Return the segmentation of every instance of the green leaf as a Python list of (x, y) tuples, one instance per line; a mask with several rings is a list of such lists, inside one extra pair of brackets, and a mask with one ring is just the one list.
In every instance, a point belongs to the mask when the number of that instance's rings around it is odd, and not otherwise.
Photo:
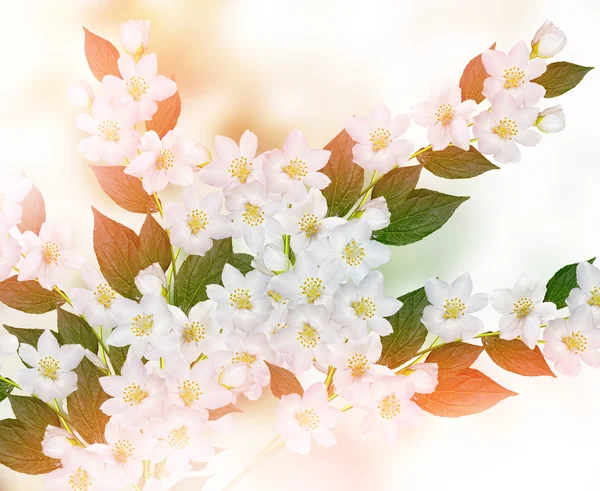
[(436, 363), (438, 366), (438, 377), (451, 376), (458, 371), (468, 368), (475, 362), (484, 349), (482, 346), (457, 341), (443, 345), (433, 350), (426, 358), (426, 363)]
[(9, 395), (9, 400), (15, 416), (24, 427), (43, 438), (48, 425), (60, 427), (60, 420), (58, 416), (47, 404), (36, 398), (27, 396), (21, 396)]
[(86, 358), (83, 358), (82, 363), (74, 370), (78, 378), (77, 382), (78, 386), (77, 390), (67, 397), (67, 402), (68, 412), (71, 423), (87, 443), (91, 444), (96, 443), (105, 443), (104, 432), (105, 426), (110, 418), (99, 409), (103, 402), (107, 400), (108, 396), (101, 387), (99, 380), (104, 375), (101, 370)]
[(58, 309), (58, 317), (57, 321), (59, 337), (62, 344), (78, 344), (89, 350), (94, 354), (98, 354), (98, 340), (91, 326), (80, 316), (73, 314), (62, 309)]
[[(17, 337), (20, 344), (28, 344), (36, 348), (40, 336), (46, 331), (45, 329), (25, 328), (17, 328), (6, 325), (4, 325), (5, 329), (11, 334)], [(60, 342), (60, 336), (55, 331), (51, 331), (58, 341)]]
[(26, 428), (17, 419), (5, 419), (0, 422), (0, 463), (19, 473), (34, 475), (46, 474), (55, 470), (60, 467), (60, 460), (50, 458), (43, 454), (41, 444), (42, 437)]
[(237, 269), (243, 274), (245, 275), (253, 269), (251, 263), (254, 258), (252, 255), (243, 253), (234, 253), (228, 262)]
[(406, 245), (419, 241), (442, 227), (452, 215), (459, 205), (469, 198), (449, 195), (426, 189), (416, 189), (403, 201), (390, 207), (391, 217), (390, 225), (385, 229), (373, 232), (374, 238), (380, 242), (390, 245)]
[(12, 276), (0, 283), (0, 301), (9, 307), (22, 312), (30, 314), (43, 314), (55, 310), (58, 306), (62, 305), (66, 302), (57, 292), (44, 289), (37, 281), (18, 281), (17, 276)]
[(542, 85), (546, 90), (545, 98), (551, 98), (559, 96), (563, 94), (577, 86), (588, 72), (594, 68), (590, 67), (581, 66), (567, 62), (555, 62), (548, 65), (546, 72), (536, 79), (532, 80), (532, 82)]
[(421, 164), (412, 166), (399, 167), (390, 171), (381, 178), (373, 188), (372, 195), (373, 199), (381, 196), (385, 197), (388, 207), (392, 204), (392, 206), (405, 200), (415, 188), (419, 179), (422, 168)]
[[(464, 70), (459, 83), (461, 90), (463, 101), (470, 99), (474, 100), (478, 103), (482, 102), (485, 98), (482, 93), (484, 82), (488, 75), (482, 63), (481, 54), (479, 54), (468, 63)], [(495, 43), (488, 49), (495, 50), (496, 43)]]
[(174, 286), (175, 298), (175, 304), (188, 314), (192, 307), (198, 303), (207, 299), (206, 286), (210, 284), (221, 284), (221, 278), (224, 265), (228, 263), (233, 254), (231, 239), (222, 239), (224, 240), (214, 241), (213, 247), (209, 250), (205, 256), (198, 256), (190, 255), (183, 263), (176, 277)]
[(402, 308), (395, 314), (386, 319), (391, 323), (393, 330), (391, 334), (381, 338), (383, 349), (378, 364), (384, 365), (392, 369), (394, 369), (413, 358), (418, 351), (422, 347), (427, 335), (427, 330), (420, 320), (424, 309), (429, 303), (426, 296), (424, 288), (410, 292), (399, 298), (403, 303)]
[(448, 179), (465, 179), (475, 177), (488, 171), (499, 169), (499, 167), (493, 164), (471, 145), (468, 151), (454, 146), (450, 146), (445, 149), (440, 151), (436, 151), (430, 150), (418, 156), (417, 159), (425, 168), (436, 176)]
[(364, 181), (364, 172), (362, 168), (353, 162), (353, 156), (352, 149), (355, 143), (345, 130), (342, 130), (332, 141), (328, 143), (325, 149), (331, 151), (331, 155), (327, 164), (321, 171), (331, 179), (331, 183), (322, 191), (327, 201), (328, 207), (328, 216), (337, 216), (342, 217), (346, 215), (357, 201), (361, 194)]
[[(555, 273), (553, 277), (548, 282), (546, 286), (546, 294), (544, 300), (546, 302), (551, 302), (555, 303), (558, 309), (566, 307), (566, 300), (572, 289), (577, 288), (576, 270), (578, 263), (574, 263), (565, 266)], [(591, 264), (595, 261), (595, 257), (587, 261)]]
[(538, 346), (532, 350), (522, 341), (518, 339), (510, 340), (504, 340), (497, 337), (486, 337), (481, 339), (487, 353), (495, 364), (508, 371), (525, 376), (547, 376), (556, 377), (548, 365)]
[(129, 346), (119, 347), (109, 346), (109, 356), (111, 364), (114, 370), (116, 375), (120, 375), (122, 368), (127, 357), (127, 354), (129, 350)]
[(171, 264), (171, 245), (167, 231), (157, 222), (151, 214), (148, 214), (146, 219), (141, 229), (139, 237), (139, 252), (141, 264), (141, 269), (144, 269), (157, 262), (165, 272)]
[(11, 384), (10, 383), (3, 380), (0, 380), (0, 402), (1, 402), (6, 399), (11, 392), (12, 392), (15, 387)]

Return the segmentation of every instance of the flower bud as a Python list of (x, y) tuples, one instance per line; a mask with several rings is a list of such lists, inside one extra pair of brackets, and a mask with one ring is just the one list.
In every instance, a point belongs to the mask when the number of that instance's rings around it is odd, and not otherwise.
[(144, 295), (159, 293), (164, 296), (166, 292), (167, 282), (167, 277), (158, 263), (155, 263), (147, 268), (139, 272), (135, 279), (135, 283), (139, 291)]
[(543, 25), (539, 28), (531, 42), (532, 48), (531, 58), (539, 57), (546, 58), (552, 57), (559, 53), (565, 46), (567, 42), (567, 39), (563, 31), (548, 20), (546, 20)]
[(288, 258), (282, 249), (274, 244), (267, 244), (259, 254), (255, 258), (252, 262), (252, 267), (253, 267), (265, 275), (272, 276), (279, 273), (288, 271), (290, 263)]
[(358, 211), (357, 216), (362, 220), (366, 222), (372, 230), (380, 230), (388, 226), (390, 222), (391, 215), (389, 211), (387, 203), (384, 197), (380, 197), (367, 201)]
[(565, 127), (565, 117), (561, 105), (557, 105), (546, 109), (539, 114), (535, 124), (540, 130), (546, 133), (556, 133), (562, 131)]
[(70, 85), (67, 91), (67, 97), (70, 103), (75, 106), (84, 109), (90, 108), (94, 99), (94, 94), (92, 89), (88, 82), (84, 79), (83, 79)]
[(132, 55), (137, 62), (141, 57), (143, 53), (147, 50), (148, 46), (150, 30), (150, 21), (140, 21), (130, 20), (120, 26), (120, 33), (121, 43), (126, 52)]

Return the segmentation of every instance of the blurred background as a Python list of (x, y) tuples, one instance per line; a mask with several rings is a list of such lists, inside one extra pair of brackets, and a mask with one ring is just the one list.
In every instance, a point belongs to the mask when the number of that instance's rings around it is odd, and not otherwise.
[[(99, 87), (87, 66), (83, 50), (83, 26), (119, 45), (119, 24), (129, 19), (148, 19), (152, 23), (150, 49), (158, 54), (160, 73), (175, 74), (183, 102), (180, 124), (188, 136), (214, 149), (214, 135), (221, 134), (237, 139), (248, 128), (258, 135), (261, 151), (280, 146), (290, 129), (302, 129), (313, 147), (322, 147), (341, 130), (346, 116), (367, 115), (376, 100), (384, 100), (396, 115), (427, 98), (431, 82), (440, 78), (458, 81), (464, 67), (471, 58), (495, 42), (505, 52), (522, 39), (528, 41), (547, 17), (564, 30), (570, 41), (558, 58), (587, 66), (599, 66), (598, 24), (600, 5), (597, 0), (484, 0), (254, 1), (35, 1), (2, 2), (0, 58), (2, 62), (0, 130), (1, 173), (26, 173), (45, 196), (49, 218), (72, 223), (78, 247), (92, 259), (92, 204), (104, 213), (133, 227), (139, 226), (141, 218), (128, 215), (105, 197), (76, 145), (84, 135), (74, 127), (74, 110), (64, 96), (68, 85), (83, 77)], [(585, 370), (578, 379), (523, 378), (503, 371), (482, 357), (477, 366), (505, 387), (520, 393), (484, 413), (460, 419), (427, 418), (425, 426), (406, 432), (396, 446), (389, 448), (374, 440), (362, 440), (357, 432), (361, 416), (349, 411), (337, 433), (339, 445), (330, 449), (315, 448), (308, 458), (281, 451), (239, 484), (237, 490), (413, 490), (598, 489), (598, 443), (600, 439), (600, 371)], [(600, 176), (597, 88), (600, 80), (597, 68), (573, 91), (557, 99), (542, 102), (542, 108), (561, 103), (568, 118), (565, 132), (545, 136), (540, 147), (524, 150), (521, 163), (466, 181), (444, 181), (423, 171), (420, 186), (469, 197), (444, 228), (419, 243), (393, 250), (391, 262), (384, 267), (388, 294), (398, 296), (423, 285), (425, 278), (436, 276), (449, 281), (468, 270), (479, 292), (511, 286), (522, 271), (547, 280), (561, 266), (600, 255), (600, 228), (597, 201)], [(273, 436), (275, 399), (267, 395), (255, 404), (240, 403), (246, 414), (237, 417), (235, 431), (221, 440), (222, 452), (212, 468), (226, 478), (238, 472)], [(39, 317), (23, 315), (0, 305), (0, 322), (23, 327), (53, 327), (56, 314)], [(0, 490), (42, 490), (40, 477), (22, 476), (0, 466)], [(425, 130), (414, 127), (408, 133), (418, 146), (426, 143)], [(198, 489), (201, 480), (179, 483), (177, 491)], [(486, 311), (487, 328), (496, 329), (497, 315)], [(19, 363), (12, 359), (5, 362), (5, 372), (12, 376)], [(10, 417), (10, 406), (0, 403), (0, 417)]]

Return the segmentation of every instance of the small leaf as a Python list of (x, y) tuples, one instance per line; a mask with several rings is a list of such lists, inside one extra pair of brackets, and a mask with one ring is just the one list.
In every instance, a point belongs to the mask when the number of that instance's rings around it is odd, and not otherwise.
[(420, 320), (424, 309), (429, 303), (426, 296), (424, 288), (410, 292), (399, 298), (403, 303), (402, 307), (397, 313), (392, 316), (387, 318), (393, 328), (393, 332), (389, 335), (381, 338), (383, 349), (378, 364), (384, 365), (392, 369), (396, 368), (414, 357), (425, 341), (427, 334), (427, 330)]
[(349, 212), (360, 196), (364, 182), (364, 172), (362, 168), (353, 162), (353, 156), (352, 149), (355, 143), (345, 130), (342, 130), (334, 139), (325, 146), (325, 150), (331, 151), (331, 155), (327, 164), (321, 171), (331, 179), (331, 183), (322, 191), (327, 201), (328, 207), (328, 216), (337, 216), (342, 217)]
[(148, 214), (140, 232), (139, 241), (139, 250), (141, 265), (141, 269), (144, 269), (157, 262), (165, 272), (171, 264), (171, 245), (167, 231), (155, 220), (151, 214)]
[[(577, 288), (578, 284), (577, 283), (576, 270), (578, 263), (574, 263), (565, 266), (555, 273), (553, 277), (548, 282), (546, 286), (546, 294), (544, 300), (546, 302), (554, 302), (558, 309), (566, 307), (566, 300), (572, 289)], [(591, 264), (595, 261), (595, 257), (587, 261)]]
[(109, 355), (110, 361), (116, 375), (120, 375), (123, 366), (126, 360), (128, 351), (129, 351), (129, 346), (120, 347), (110, 346), (109, 349)]
[(525, 376), (547, 376), (556, 377), (548, 365), (538, 346), (532, 350), (522, 341), (518, 339), (510, 340), (503, 340), (496, 337), (487, 337), (482, 338), (483, 344), (487, 353), (495, 364), (508, 371)]
[(78, 377), (77, 384), (78, 386), (77, 390), (67, 397), (67, 405), (70, 420), (74, 427), (88, 444), (97, 443), (105, 443), (104, 431), (109, 417), (99, 409), (103, 402), (107, 400), (108, 396), (103, 390), (98, 379), (104, 375), (101, 370), (86, 358), (84, 357), (79, 366), (74, 370)]
[(237, 269), (244, 275), (254, 269), (251, 265), (253, 260), (253, 256), (249, 254), (238, 253), (233, 254), (228, 262)]
[(208, 420), (213, 421), (217, 420), (228, 414), (235, 413), (243, 413), (243, 411), (233, 404), (231, 403), (223, 407), (213, 410), (208, 410), (209, 415)]
[(60, 427), (60, 420), (57, 414), (46, 404), (37, 398), (24, 396), (18, 396), (10, 395), (9, 399), (14, 415), (25, 428), (39, 435), (41, 440), (44, 436), (45, 432), (48, 425)]
[(3, 380), (0, 380), (0, 402), (1, 402), (6, 399), (11, 392), (12, 392), (15, 387), (11, 384), (10, 383)]
[[(24, 328), (17, 328), (6, 325), (4, 325), (5, 329), (11, 334), (17, 337), (20, 344), (28, 344), (32, 346), (37, 348), (37, 344), (40, 336), (46, 331), (46, 329)], [(59, 343), (60, 341), (57, 332), (51, 331)]]
[(191, 308), (198, 303), (207, 299), (206, 286), (210, 284), (221, 284), (221, 278), (224, 265), (228, 262), (233, 255), (231, 238), (222, 240), (214, 241), (213, 246), (205, 256), (198, 256), (190, 255), (183, 263), (176, 277), (174, 286), (175, 298), (175, 304), (188, 314)]
[[(463, 101), (470, 99), (475, 100), (478, 104), (484, 100), (484, 97), (482, 93), (484, 81), (489, 76), (486, 71), (481, 58), (481, 54), (479, 54), (468, 63), (464, 70), (459, 83), (461, 90)], [(494, 50), (496, 46), (496, 42), (488, 49)]]
[(58, 306), (62, 305), (66, 302), (57, 292), (44, 289), (37, 281), (18, 281), (17, 276), (12, 276), (0, 283), (0, 302), (11, 308), (30, 314), (43, 314), (55, 310)]
[(122, 166), (100, 166), (90, 165), (96, 176), (100, 185), (106, 194), (118, 205), (129, 212), (146, 214), (158, 212), (158, 208), (155, 199), (144, 190), (140, 179), (126, 174), (122, 171), (126, 168)]
[(73, 314), (62, 309), (58, 309), (58, 320), (57, 318), (58, 331), (62, 344), (79, 344), (96, 355), (98, 352), (98, 340), (91, 326), (80, 316)]
[(29, 193), (21, 203), (23, 211), (21, 221), (18, 226), (19, 232), (31, 231), (35, 234), (38, 235), (44, 222), (46, 221), (45, 203), (42, 195), (38, 189), (33, 185)]
[(390, 171), (381, 178), (374, 187), (372, 193), (372, 199), (382, 196), (385, 197), (388, 207), (395, 204), (405, 200), (415, 188), (418, 182), (422, 168), (420, 165), (399, 167)]
[(117, 63), (120, 56), (118, 51), (113, 44), (105, 39), (90, 32), (84, 26), (85, 38), (85, 43), (84, 45), (86, 58), (91, 71), (97, 80), (101, 82), (105, 75), (112, 75), (121, 78)]
[(181, 111), (181, 100), (178, 90), (174, 95), (164, 100), (157, 103), (158, 107), (157, 111), (153, 116), (151, 120), (146, 122), (146, 131), (155, 131), (161, 139), (171, 130), (175, 128)]
[(126, 298), (134, 299), (139, 298), (140, 294), (135, 284), (135, 278), (141, 269), (141, 262), (139, 256), (139, 238), (132, 230), (117, 222), (103, 215), (94, 208), (93, 209), (95, 223), (94, 230), (94, 248), (103, 276), (111, 287)]
[(303, 396), (304, 392), (302, 386), (294, 374), (290, 371), (281, 367), (279, 367), (268, 362), (265, 362), (269, 369), (271, 377), (271, 390), (274, 396), (280, 399), (283, 395), (296, 394)]
[(469, 198), (449, 195), (426, 189), (416, 189), (403, 201), (399, 203), (394, 203), (390, 206), (391, 218), (390, 226), (382, 230), (375, 231), (373, 235), (375, 239), (384, 244), (400, 246), (414, 243), (433, 233), (444, 225), (460, 205)]
[(559, 96), (576, 87), (582, 80), (587, 73), (594, 68), (590, 67), (581, 66), (567, 62), (555, 62), (548, 65), (546, 72), (536, 79), (531, 81), (541, 85), (546, 89), (545, 98), (551, 98)]
[(439, 376), (451, 376), (453, 372), (462, 370), (470, 367), (477, 359), (484, 349), (482, 346), (474, 345), (463, 342), (453, 342), (441, 346), (433, 350), (426, 359), (426, 363), (437, 363), (439, 371)]
[(458, 417), (478, 413), (490, 408), (506, 398), (517, 394), (501, 386), (478, 370), (468, 368), (458, 372), (454, 372), (450, 377), (439, 376), (438, 384), (434, 392), (430, 394), (416, 394), (414, 400), (423, 410), (437, 416), (448, 417)]
[(422, 163), (427, 170), (439, 177), (450, 179), (463, 179), (475, 177), (488, 171), (499, 169), (499, 167), (493, 164), (471, 145), (468, 151), (454, 146), (450, 146), (445, 149), (440, 151), (436, 151), (430, 150), (422, 154), (417, 157), (418, 161)]

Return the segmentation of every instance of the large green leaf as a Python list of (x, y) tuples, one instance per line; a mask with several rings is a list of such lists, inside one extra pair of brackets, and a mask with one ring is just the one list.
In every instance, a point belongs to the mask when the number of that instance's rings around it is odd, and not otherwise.
[[(578, 263), (574, 263), (565, 266), (555, 273), (553, 277), (547, 282), (546, 289), (545, 302), (554, 302), (559, 309), (566, 307), (566, 300), (572, 289), (577, 288), (576, 270)], [(588, 259), (588, 263), (593, 263), (596, 258)]]
[(499, 167), (493, 164), (471, 145), (468, 151), (454, 146), (450, 146), (445, 149), (440, 151), (436, 151), (430, 150), (416, 157), (425, 167), (429, 171), (435, 175), (448, 179), (464, 179), (474, 177), (491, 170), (499, 169)]
[(251, 271), (253, 269), (251, 263), (254, 258), (252, 255), (243, 253), (234, 253), (230, 258), (228, 262), (237, 269), (244, 275)]
[(399, 167), (390, 171), (381, 178), (374, 187), (372, 193), (372, 199), (383, 196), (388, 204), (388, 207), (393, 206), (405, 200), (415, 188), (418, 182), (422, 169), (422, 165), (409, 166)]
[(559, 96), (572, 89), (579, 84), (586, 74), (594, 68), (590, 67), (581, 66), (567, 62), (555, 62), (548, 65), (546, 72), (536, 79), (531, 81), (542, 85), (546, 90), (545, 98), (551, 98)]
[(0, 402), (1, 402), (7, 398), (8, 396), (13, 390), (15, 388), (13, 384), (10, 383), (3, 380), (0, 380)]
[(36, 398), (27, 396), (20, 396), (10, 395), (9, 400), (15, 416), (22, 424), (26, 428), (31, 431), (40, 435), (42, 439), (48, 425), (60, 427), (60, 421), (58, 416), (47, 404)]
[(114, 370), (116, 375), (120, 375), (123, 366), (126, 360), (129, 349), (129, 346), (120, 347), (110, 346), (109, 349), (109, 356), (111, 364)]
[[(37, 345), (39, 338), (43, 333), (46, 329), (24, 328), (18, 328), (6, 325), (4, 325), (5, 329), (11, 334), (17, 337), (20, 344), (28, 344), (32, 346), (37, 348)], [(58, 336), (56, 332), (52, 331), (55, 336), (58, 341)]]
[(66, 302), (56, 291), (45, 290), (37, 281), (18, 281), (17, 276), (13, 276), (0, 282), (0, 302), (13, 309), (30, 314), (43, 314), (54, 310), (59, 306)]
[(80, 316), (73, 314), (62, 309), (58, 309), (58, 315), (57, 322), (59, 337), (62, 344), (78, 344), (89, 350), (94, 354), (98, 354), (98, 340), (91, 326)]

